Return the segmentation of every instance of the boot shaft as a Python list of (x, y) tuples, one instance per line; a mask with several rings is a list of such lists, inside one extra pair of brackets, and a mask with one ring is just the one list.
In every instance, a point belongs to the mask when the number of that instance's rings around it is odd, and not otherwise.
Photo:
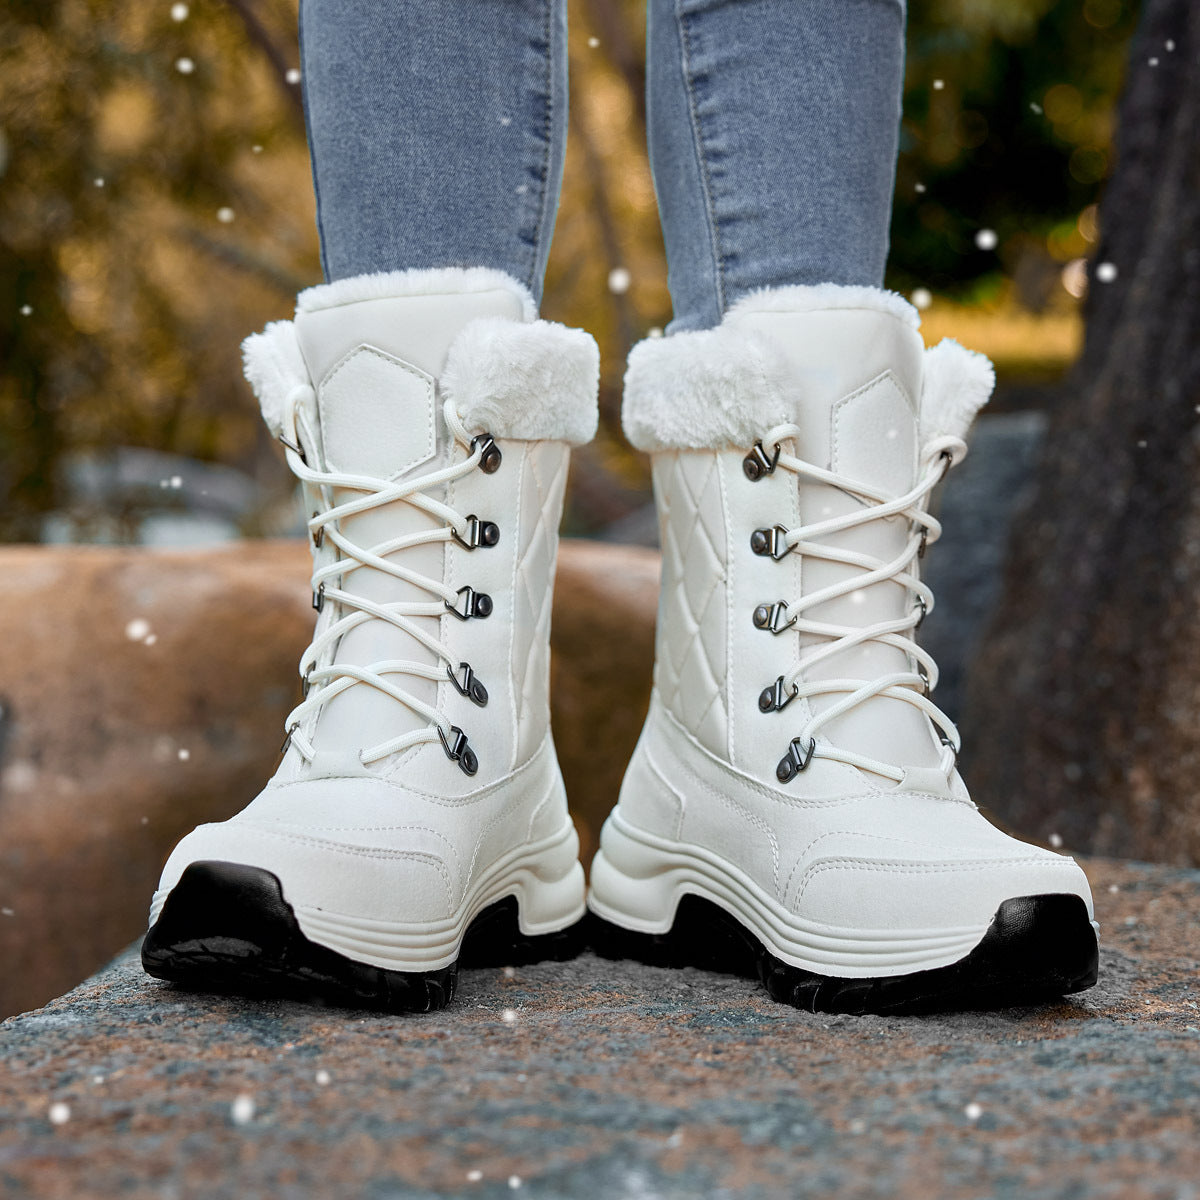
[[(743, 301), (716, 330), (645, 343), (630, 357), (625, 420), (630, 436), (651, 452), (664, 558), (655, 688), (668, 711), (714, 755), (776, 786), (776, 767), (795, 732), (840, 701), (846, 691), (791, 698), (789, 685), (836, 680), (870, 681), (925, 670), (903, 647), (874, 636), (830, 653), (793, 682), (791, 671), (798, 658), (832, 645), (833, 635), (796, 632), (814, 624), (830, 630), (864, 630), (920, 617), (919, 558), (912, 552), (902, 580), (867, 565), (899, 562), (919, 545), (920, 527), (902, 513), (820, 533), (821, 524), (868, 517), (878, 498), (903, 497), (931, 468), (927, 450), (940, 446), (939, 434), (965, 432), (965, 422), (940, 420), (946, 405), (928, 386), (946, 374), (925, 369), (930, 353), (943, 360), (948, 350), (925, 352), (913, 310), (897, 298), (868, 289), (788, 289)], [(879, 694), (824, 723), (821, 736), (845, 751), (911, 769), (936, 768), (945, 749), (925, 713), (903, 700)], [(792, 788), (808, 795), (847, 784), (839, 764), (815, 764)], [(783, 468), (790, 458), (817, 467), (816, 477)], [(982, 361), (953, 346), (975, 369), (990, 371)], [(795, 530), (817, 530), (797, 545)], [(825, 603), (807, 604), (817, 594), (832, 594)], [(981, 380), (979, 403), (991, 389)]]
[[(534, 318), (532, 302), (521, 287), (499, 273), (446, 271), (359, 278), (302, 293), (295, 322), (277, 324), (247, 343), (247, 368), (271, 425), (322, 478), (305, 484), (306, 515), (314, 516), (314, 603), (320, 607), (314, 647), (334, 628), (341, 631), (306, 662), (309, 678), (331, 671), (379, 672), (463, 734), (480, 771), (476, 786), (530, 757), (546, 737), (548, 726), (548, 633), (553, 571), (570, 442), (586, 440), (595, 424), (596, 347), (587, 336)], [(361, 681), (345, 687), (338, 677), (322, 702), (309, 705), (284, 772), (342, 771), (348, 754), (430, 728), (430, 716)], [(371, 496), (370, 488), (407, 485), (420, 490), (322, 524), (318, 515)], [(344, 627), (359, 602), (402, 614), (408, 630), (373, 615)], [(397, 769), (438, 746), (414, 746), (375, 765), (389, 772)], [(444, 409), (448, 398), (468, 435), (457, 436)], [(368, 490), (326, 481), (324, 476), (353, 477)], [(317, 753), (310, 763), (294, 746), (301, 739)], [(403, 674), (390, 674), (379, 664), (412, 664)], [(476, 468), (454, 469), (479, 454)]]

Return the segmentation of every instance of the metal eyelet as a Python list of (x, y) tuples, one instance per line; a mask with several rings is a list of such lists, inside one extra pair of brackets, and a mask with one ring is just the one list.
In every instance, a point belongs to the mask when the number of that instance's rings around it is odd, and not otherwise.
[(794, 625), (798, 619), (798, 615), (793, 617), (789, 620), (785, 620), (788, 604), (781, 600), (769, 605), (765, 604), (757, 606), (753, 614), (753, 622), (756, 628), (777, 634)]
[(470, 665), (465, 662), (461, 662), (456, 671), (448, 665), (446, 669), (448, 677), (458, 692), (480, 707), (486, 706), (488, 702), (488, 693), (482, 682), (476, 678)]
[(922, 529), (920, 542), (918, 550), (918, 559), (923, 559), (926, 553), (928, 542), (928, 530), (923, 527)]
[(472, 550), (481, 546), (488, 547), (495, 546), (499, 540), (499, 530), (496, 524), (487, 520), (481, 521), (476, 515), (472, 514), (467, 517), (467, 537), (463, 537), (451, 526), (451, 532), (454, 539), (468, 550)]
[(286, 753), (290, 745), (294, 733), (299, 727), (299, 722), (296, 722), (287, 728), (284, 739), (280, 747), (279, 756), (281, 759)]
[(493, 437), (488, 433), (484, 433), (473, 438), (471, 444), (472, 452), (478, 448), (481, 452), (479, 467), (484, 473), (491, 474), (497, 471), (502, 461), (502, 454)]
[(458, 590), (456, 602), (444, 601), (446, 609), (460, 619), (465, 621), (472, 618), (483, 619), (491, 615), (493, 608), (492, 598), (488, 594), (476, 591), (468, 585)]
[(922, 680), (923, 693), (927, 698), (931, 696), (932, 692), (928, 673), (923, 663), (918, 662), (916, 666), (916, 672)]
[(776, 525), (770, 528), (757, 529), (753, 532), (750, 539), (750, 548), (754, 554), (764, 557), (768, 556), (777, 561), (792, 551), (794, 547), (788, 545), (786, 540), (789, 530), (781, 525)]
[(759, 710), (765, 713), (782, 710), (798, 695), (799, 689), (797, 685), (793, 685), (789, 692), (784, 690), (784, 676), (780, 676), (774, 683), (761, 692), (758, 701)]
[(914, 628), (914, 632), (920, 629), (928, 613), (928, 606), (924, 598), (918, 595), (916, 598), (916, 605), (920, 610), (920, 615)]
[[(313, 545), (315, 549), (321, 549), (324, 538), (324, 525), (317, 527), (311, 534)], [(311, 516), (315, 519), (321, 514), (315, 511)]]
[(323, 581), (316, 590), (312, 594), (312, 607), (319, 613), (323, 610), (325, 591), (325, 584)]
[(800, 738), (794, 738), (791, 742), (787, 753), (777, 766), (776, 773), (778, 780), (783, 783), (787, 783), (797, 774), (805, 770), (813, 758), (816, 746), (815, 738), (810, 738), (805, 745)]
[(311, 690), (311, 668), (302, 676), (302, 698), (307, 699)]
[(939, 740), (946, 748), (950, 750), (956, 762), (960, 751), (960, 747), (956, 746), (950, 738), (943, 733), (939, 733)]
[(438, 726), (439, 735), (447, 756), (458, 764), (465, 774), (472, 776), (478, 771), (478, 760), (476, 754), (469, 746), (467, 736), (462, 729), (456, 726), (452, 726), (450, 732), (451, 741), (444, 730)]
[(743, 467), (746, 477), (753, 482), (773, 473), (779, 460), (781, 449), (779, 444), (775, 444), (773, 456), (768, 456), (763, 447), (762, 442), (758, 441), (743, 460)]
[(297, 454), (303, 464), (308, 465), (308, 461), (304, 449), (298, 442), (294, 442), (281, 434), (276, 438), (283, 445)]

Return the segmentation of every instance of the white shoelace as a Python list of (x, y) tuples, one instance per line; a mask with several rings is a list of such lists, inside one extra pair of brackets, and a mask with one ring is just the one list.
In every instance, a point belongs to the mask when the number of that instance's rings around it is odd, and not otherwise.
[[(306, 759), (312, 760), (316, 750), (303, 731), (304, 723), (337, 695), (354, 686), (365, 685), (383, 693), (425, 719), (428, 725), (358, 752), (364, 765), (418, 744), (441, 741), (447, 753), (470, 775), (478, 765), (463, 733), (442, 713), (387, 678), (406, 675), (438, 682), (456, 682), (455, 661), (443, 643), (420, 627), (412, 618), (444, 616), (449, 608), (460, 612), (480, 595), (467, 588), (456, 591), (393, 560), (390, 556), (423, 544), (471, 539), (475, 519), (426, 494), (466, 475), (479, 465), (490, 444), (485, 435), (473, 439), (448, 399), (443, 408), (444, 424), (454, 443), (467, 449), (467, 457), (437, 471), (397, 482), (312, 468), (300, 443), (282, 438), (290, 469), (322, 502), (307, 524), (317, 549), (329, 541), (340, 556), (314, 568), (312, 580), (315, 607), (336, 603), (342, 614), (317, 635), (302, 656), (299, 669), (306, 682), (306, 697), (285, 719), (289, 740)], [(409, 635), (435, 655), (438, 665), (399, 659), (380, 661), (367, 666), (336, 662), (319, 665), (325, 655), (353, 628), (370, 620), (384, 620)], [(343, 533), (339, 523), (345, 518), (400, 501), (408, 503), (443, 522), (441, 528), (397, 537), (369, 548), (356, 544)], [(371, 567), (429, 593), (434, 600), (379, 603), (346, 589), (347, 577), (359, 567)], [(364, 493), (360, 497), (334, 505), (334, 490)]]
[[(856, 568), (859, 573), (786, 604), (787, 621), (775, 627), (776, 612), (770, 611), (773, 632), (785, 630), (829, 640), (806, 653), (763, 694), (774, 693), (773, 708), (781, 708), (795, 699), (839, 694), (840, 700), (812, 716), (792, 742), (777, 769), (778, 778), (785, 783), (815, 758), (834, 759), (901, 782), (904, 769), (816, 739), (821, 728), (877, 695), (910, 704), (928, 716), (941, 734), (944, 748), (939, 766), (949, 776), (953, 769), (961, 741), (954, 723), (928, 698), (939, 678), (936, 663), (912, 635), (934, 603), (931, 589), (909, 570), (927, 545), (940, 537), (941, 525), (926, 509), (931, 493), (953, 463), (965, 453), (967, 445), (958, 438), (942, 437), (923, 448), (920, 480), (899, 498), (781, 451), (782, 443), (800, 438), (800, 428), (790, 424), (774, 427), (760, 444), (777, 448), (771, 469), (783, 468), (805, 479), (834, 487), (867, 503), (863, 510), (788, 530), (778, 526), (769, 533), (773, 558), (792, 552)], [(895, 582), (915, 595), (917, 603), (905, 617), (856, 626), (805, 619), (804, 612), (883, 581)], [(900, 650), (917, 664), (913, 671), (890, 673), (869, 681), (851, 678), (803, 679), (811, 668), (841, 652), (872, 641)], [(890, 561), (819, 542), (823, 538), (894, 515), (905, 518), (914, 529), (902, 552)]]

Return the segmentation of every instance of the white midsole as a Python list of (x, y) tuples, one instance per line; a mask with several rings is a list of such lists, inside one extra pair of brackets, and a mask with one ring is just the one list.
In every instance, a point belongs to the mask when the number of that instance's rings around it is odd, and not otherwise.
[[(474, 884), (453, 916), (434, 922), (391, 922), (296, 905), (291, 906), (305, 938), (361, 963), (401, 972), (431, 972), (456, 962), (467, 927), (485, 908), (511, 895), (517, 898), (519, 931), (528, 937), (557, 932), (579, 921), (586, 913), (584, 874), (578, 859), (578, 839), (570, 822), (557, 835), (538, 843), (522, 845), (495, 862)], [(169, 892), (156, 892), (151, 907), (151, 926), (158, 919)]]
[(598, 916), (631, 931), (662, 934), (671, 929), (680, 899), (689, 893), (713, 902), (738, 920), (776, 957), (793, 966), (817, 974), (860, 978), (897, 975), (948, 965), (966, 956), (986, 934), (988, 924), (925, 930), (846, 930), (805, 921), (782, 907), (732, 863), (696, 844), (672, 842), (631, 826), (615, 811), (607, 821), (601, 848), (592, 863), (588, 907)]

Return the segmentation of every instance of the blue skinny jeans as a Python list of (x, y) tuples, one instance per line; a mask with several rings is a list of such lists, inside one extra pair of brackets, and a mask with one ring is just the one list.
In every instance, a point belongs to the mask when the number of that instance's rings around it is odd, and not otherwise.
[[(649, 153), (667, 254), (675, 331), (712, 328), (738, 298), (757, 288), (822, 283), (881, 285), (885, 263), (901, 103), (905, 0), (648, 0), (647, 50)], [(330, 280), (376, 271), (444, 266), (488, 266), (507, 271), (540, 296), (558, 200), (567, 128), (566, 0), (301, 0), (303, 76), (324, 269)]]

